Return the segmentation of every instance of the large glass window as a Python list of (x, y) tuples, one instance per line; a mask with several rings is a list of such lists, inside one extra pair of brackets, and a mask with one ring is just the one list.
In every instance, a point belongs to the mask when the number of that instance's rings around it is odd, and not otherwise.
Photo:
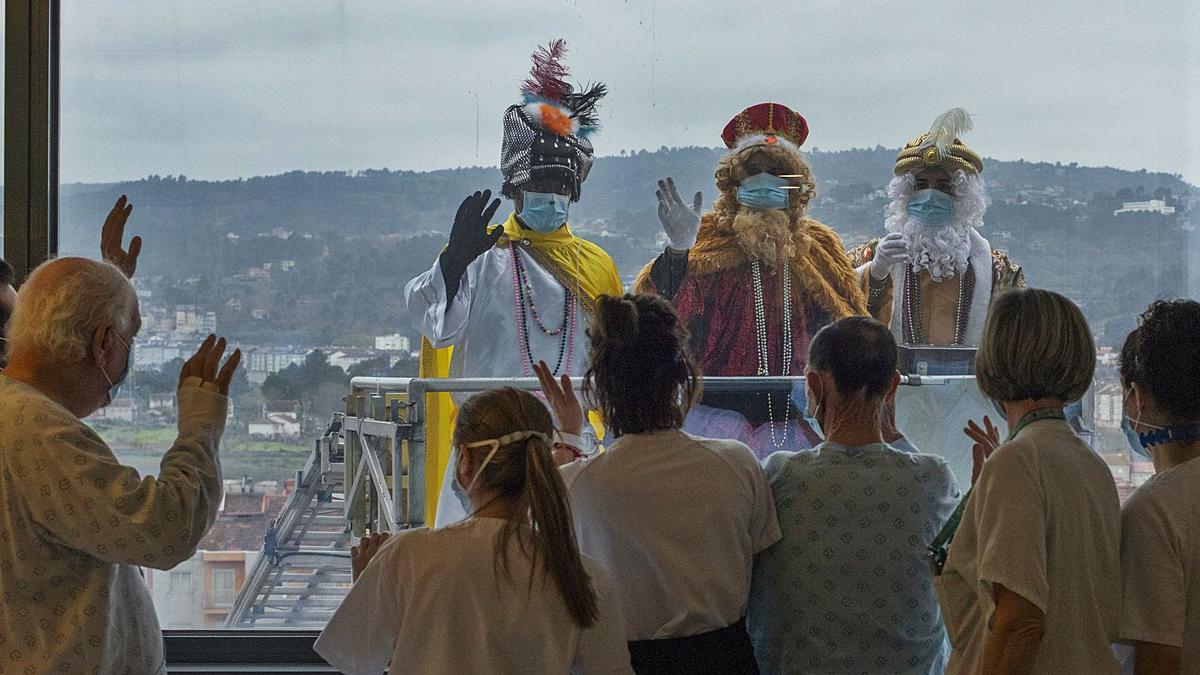
[[(1196, 50), (1197, 10), (1192, 0), (1091, 9), (1074, 2), (962, 7), (956, 4), (723, 2), (285, 3), (63, 0), (61, 15), (59, 254), (97, 256), (101, 222), (120, 194), (135, 206), (127, 230), (146, 239), (135, 281), (143, 318), (132, 375), (117, 401), (90, 420), (123, 460), (152, 475), (175, 434), (177, 370), (209, 331), (226, 336), (244, 352), (221, 456), (228, 494), (217, 525), (193, 560), (155, 585), (164, 627), (220, 626), (242, 587), (325, 589), (307, 612), (259, 604), (240, 625), (320, 626), (348, 584), (348, 560), (349, 535), (339, 515), (340, 485), (311, 489), (311, 509), (288, 504), (309, 488), (296, 482), (357, 374), (415, 376), (420, 335), (404, 311), (401, 289), (429, 266), (443, 246), (460, 199), (478, 189), (498, 191), (501, 118), (529, 68), (528, 53), (555, 36), (569, 40), (568, 63), (582, 82), (603, 80), (611, 92), (599, 109), (604, 128), (593, 139), (599, 158), (570, 217), (576, 232), (609, 250), (627, 286), (666, 242), (655, 212), (655, 179), (671, 174), (687, 196), (699, 189), (711, 207), (722, 127), (740, 110), (759, 101), (780, 101), (804, 115), (812, 129), (804, 148), (819, 186), (811, 215), (835, 228), (848, 249), (884, 234), (886, 190), (898, 148), (927, 129), (934, 115), (959, 104), (976, 115), (968, 144), (984, 156), (989, 205), (982, 234), (1024, 269), (1029, 284), (1059, 290), (1079, 302), (1095, 331), (1100, 360), (1095, 387), (1095, 444), (1125, 492), (1147, 478), (1153, 467), (1132, 459), (1121, 434), (1115, 354), (1139, 312), (1155, 297), (1200, 296), (1200, 235), (1196, 230), (1200, 151)], [(922, 449), (959, 458), (970, 446)], [(291, 608), (310, 596), (279, 591)]]

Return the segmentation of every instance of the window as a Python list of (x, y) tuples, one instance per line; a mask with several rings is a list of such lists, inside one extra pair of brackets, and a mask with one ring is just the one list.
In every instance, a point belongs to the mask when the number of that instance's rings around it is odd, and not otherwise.
[(178, 571), (172, 570), (169, 574), (169, 591), (173, 593), (192, 593), (192, 580), (190, 571)]
[(236, 570), (229, 567), (216, 567), (211, 570), (212, 576), (212, 607), (228, 607), (232, 605), (236, 596), (238, 589), (236, 585)]
[[(400, 288), (435, 260), (461, 198), (479, 188), (497, 189), (501, 113), (515, 101), (531, 50), (556, 34), (569, 39), (568, 63), (581, 81), (605, 80), (612, 92), (602, 104), (596, 166), (571, 214), (574, 229), (611, 252), (626, 286), (665, 245), (651, 193), (654, 179), (670, 173), (686, 193), (701, 189), (711, 207), (722, 126), (739, 110), (761, 100), (780, 100), (807, 116), (812, 132), (804, 147), (820, 186), (811, 214), (835, 229), (849, 249), (882, 234), (886, 192), (897, 148), (923, 131), (937, 112), (960, 103), (978, 115), (967, 143), (984, 155), (989, 199), (982, 233), (1024, 268), (1029, 284), (1061, 290), (1079, 303), (1095, 331), (1099, 352), (1094, 443), (1125, 493), (1146, 479), (1153, 468), (1131, 458), (1121, 433), (1115, 353), (1138, 312), (1155, 297), (1200, 296), (1200, 138), (1195, 130), (1194, 66), (1182, 55), (1195, 50), (1191, 0), (1094, 12), (1074, 1), (935, 13), (943, 28), (930, 28), (931, 9), (873, 3), (798, 4), (717, 2), (599, 3), (233, 3), (216, 11), (202, 2), (69, 0), (61, 1), (57, 254), (96, 256), (102, 218), (121, 193), (135, 205), (128, 231), (147, 240), (135, 282), (144, 316), (130, 379), (113, 404), (90, 420), (122, 460), (151, 475), (173, 438), (178, 404), (172, 396), (180, 364), (209, 331), (227, 336), (245, 352), (221, 453), (227, 496), (222, 513), (188, 570), (215, 554), (247, 560), (243, 580), (253, 588), (286, 589), (310, 579), (344, 590), (348, 560), (298, 555), (314, 546), (344, 555), (351, 541), (337, 517), (342, 489), (311, 489), (309, 515), (284, 518), (289, 496), (308, 488), (295, 482), (356, 374), (414, 376), (420, 337), (404, 311)], [(943, 396), (929, 391), (906, 413), (943, 455), (965, 457), (966, 442), (954, 445), (959, 420), (985, 411), (979, 395)], [(236, 607), (241, 582), (231, 568), (212, 567), (212, 603)], [(204, 626), (204, 607), (158, 602), (163, 626)], [(169, 590), (183, 593), (191, 572), (171, 572)], [(276, 557), (263, 545), (274, 518)], [(1030, 23), (1073, 29), (1030, 34)]]

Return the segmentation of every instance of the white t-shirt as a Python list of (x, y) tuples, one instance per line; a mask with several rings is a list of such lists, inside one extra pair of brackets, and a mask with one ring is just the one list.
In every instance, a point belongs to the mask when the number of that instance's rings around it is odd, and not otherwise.
[(770, 486), (750, 449), (740, 442), (697, 438), (677, 430), (621, 436), (605, 453), (564, 466), (562, 472), (569, 489), (581, 551), (599, 561), (611, 573), (622, 607), (627, 639), (636, 640), (682, 637), (713, 631), (733, 624), (745, 616), (751, 579), (753, 556), (781, 538)]
[(1181, 647), (1181, 673), (1200, 672), (1200, 457), (1155, 475), (1128, 498), (1122, 510), (1121, 558), (1124, 602), (1119, 634), (1122, 640), (1148, 642)]
[(1050, 419), (1034, 422), (1022, 429), (1013, 440), (1000, 446), (985, 464), (967, 504), (942, 574), (934, 580), (953, 649), (946, 673), (978, 673), (994, 609), (993, 584), (999, 584), (1036, 605), (1045, 614), (1045, 630), (1034, 665), (1035, 673), (1115, 673), (1119, 667), (1109, 645), (1116, 637), (1121, 605), (1119, 564), (1120, 506), (1112, 475), (1101, 459), (1075, 435), (1067, 421)]
[(539, 576), (529, 586), (531, 563), (513, 539), (509, 554), (510, 577), (496, 572), (494, 541), (505, 521), (491, 518), (476, 518), (443, 530), (415, 529), (392, 535), (369, 564), (314, 645), (314, 650), (340, 671), (348, 674), (379, 675), (392, 660), (394, 673), (632, 673), (620, 615), (607, 574), (593, 560), (583, 559), (600, 604), (598, 622), (583, 631), (574, 623), (552, 578)]

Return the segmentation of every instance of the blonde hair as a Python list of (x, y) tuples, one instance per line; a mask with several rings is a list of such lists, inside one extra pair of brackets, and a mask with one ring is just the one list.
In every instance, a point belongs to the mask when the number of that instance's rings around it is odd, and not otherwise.
[[(507, 573), (509, 544), (515, 538), (521, 551), (533, 561), (529, 582), (532, 587), (535, 570), (550, 577), (558, 588), (570, 614), (578, 626), (586, 628), (594, 624), (599, 614), (597, 598), (579, 552), (566, 487), (553, 460), (551, 447), (542, 438), (535, 436), (499, 447), (478, 478), (479, 484), (497, 493), (498, 497), (512, 502), (516, 513), (527, 513), (530, 518), (526, 522), (508, 521), (496, 538), (496, 570)], [(553, 431), (553, 423), (546, 407), (531, 394), (510, 387), (475, 394), (458, 409), (452, 444), (463, 452), (462, 445), (504, 436), (517, 431), (537, 431), (549, 436)], [(482, 459), (490, 449), (482, 447), (468, 450)]]
[(131, 283), (119, 269), (108, 263), (73, 256), (45, 262), (34, 270), (19, 291), (8, 332), (9, 344), (12, 349), (36, 348), (59, 362), (83, 361), (89, 358), (92, 340), (97, 329), (104, 325), (110, 325), (127, 340), (132, 335), (138, 306), (136, 294)]
[(1006, 291), (992, 300), (977, 354), (975, 369), (978, 385), (984, 394), (999, 402), (1047, 399), (1070, 402), (1080, 399), (1091, 385), (1095, 364), (1095, 346), (1087, 323), (1079, 308), (1064, 296), (1045, 289), (1018, 289)]

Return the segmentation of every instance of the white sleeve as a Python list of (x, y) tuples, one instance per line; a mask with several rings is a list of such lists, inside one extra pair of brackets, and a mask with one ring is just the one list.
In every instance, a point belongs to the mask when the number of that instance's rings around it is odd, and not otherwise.
[(350, 675), (380, 675), (388, 666), (401, 625), (401, 613), (398, 598), (400, 588), (392, 581), (400, 576), (394, 576), (397, 539), (385, 543), (353, 586), (313, 645), (314, 650), (338, 671)]
[(436, 349), (454, 345), (467, 327), (471, 307), (477, 285), (481, 260), (486, 257), (486, 253), (471, 262), (461, 280), (453, 302), (447, 307), (446, 285), (439, 260), (435, 260), (431, 269), (410, 280), (406, 285), (404, 295), (408, 314), (411, 321)]
[(596, 622), (590, 627), (581, 631), (571, 672), (575, 674), (614, 673), (632, 673), (621, 609), (608, 574), (591, 560), (584, 560), (598, 601), (598, 614)]

